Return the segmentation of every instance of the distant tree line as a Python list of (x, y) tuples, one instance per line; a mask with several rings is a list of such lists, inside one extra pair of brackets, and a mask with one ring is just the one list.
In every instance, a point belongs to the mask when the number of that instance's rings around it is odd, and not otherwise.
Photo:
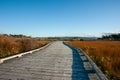
[(31, 38), (31, 36), (27, 36), (22, 34), (0, 34), (1, 35), (13, 37), (18, 38)]
[(119, 40), (120, 42), (120, 33), (115, 34), (105, 35), (103, 35), (101, 39), (104, 40)]
[(15, 35), (17, 34), (10, 34), (10, 36), (18, 38), (24, 38), (22, 37), (27, 38), (31, 38), (31, 36), (27, 36), (22, 34)]

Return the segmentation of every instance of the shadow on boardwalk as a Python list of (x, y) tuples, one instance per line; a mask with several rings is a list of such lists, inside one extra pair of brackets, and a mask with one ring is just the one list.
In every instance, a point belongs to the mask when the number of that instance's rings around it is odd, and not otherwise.
[(81, 59), (79, 54), (76, 49), (64, 43), (62, 43), (71, 49), (72, 51), (73, 60), (72, 67), (72, 80), (90, 80), (88, 76), (88, 73), (86, 69), (85, 71), (84, 65), (82, 59)]

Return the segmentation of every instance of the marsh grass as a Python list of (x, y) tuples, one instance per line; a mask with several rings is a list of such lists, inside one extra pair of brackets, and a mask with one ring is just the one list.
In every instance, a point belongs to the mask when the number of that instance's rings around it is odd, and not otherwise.
[(120, 80), (120, 41), (69, 41), (68, 43), (71, 45), (81, 48), (88, 54), (91, 58), (99, 67), (107, 77), (111, 80)]
[(0, 35), (0, 58), (2, 58), (13, 55), (18, 54), (22, 52), (24, 52), (35, 49), (41, 47), (50, 42), (51, 41), (46, 41), (42, 40), (42, 41), (38, 39), (32, 38), (25, 38), (27, 37), (17, 38), (5, 35)]

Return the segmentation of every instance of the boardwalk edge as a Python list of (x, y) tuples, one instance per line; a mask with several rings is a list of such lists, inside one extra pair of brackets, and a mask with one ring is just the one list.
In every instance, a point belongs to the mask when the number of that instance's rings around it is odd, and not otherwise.
[(43, 49), (47, 47), (52, 44), (52, 43), (53, 42), (49, 43), (44, 46), (37, 49), (36, 49), (29, 51), (25, 52), (14, 55), (4, 58), (0, 59), (0, 64), (3, 63), (4, 63), (4, 61), (18, 57), (18, 58), (24, 56), (22, 55), (30, 54)]
[(108, 80), (104, 73), (99, 69), (99, 68), (93, 61), (81, 48), (76, 48), (83, 53), (87, 58), (95, 71), (97, 74), (100, 80)]
[(104, 73), (99, 69), (99, 68), (88, 55), (80, 48), (75, 47), (70, 45), (65, 42), (62, 43), (66, 45), (67, 45), (75, 49), (75, 51), (76, 49), (78, 53), (82, 52), (87, 58), (92, 66), (92, 67), (95, 71), (100, 80), (108, 80)]

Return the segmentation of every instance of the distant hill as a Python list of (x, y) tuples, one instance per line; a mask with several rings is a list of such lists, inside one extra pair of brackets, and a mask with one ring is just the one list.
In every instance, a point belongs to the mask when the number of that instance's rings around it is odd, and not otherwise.
[(71, 37), (68, 36), (64, 37), (46, 37), (47, 39), (58, 40), (63, 40), (61, 41), (65, 40), (65, 41), (69, 40), (73, 41), (74, 40), (96, 40), (100, 37)]

